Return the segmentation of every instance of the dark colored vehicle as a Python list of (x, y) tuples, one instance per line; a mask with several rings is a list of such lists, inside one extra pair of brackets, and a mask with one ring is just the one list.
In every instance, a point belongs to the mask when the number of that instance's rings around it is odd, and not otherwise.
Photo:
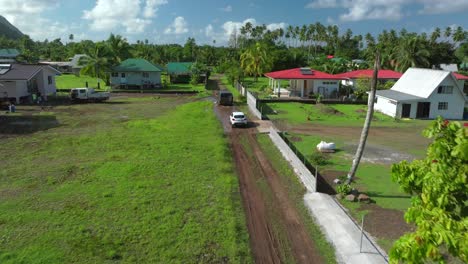
[(233, 94), (231, 92), (227, 91), (220, 91), (219, 93), (218, 104), (221, 105), (233, 105)]

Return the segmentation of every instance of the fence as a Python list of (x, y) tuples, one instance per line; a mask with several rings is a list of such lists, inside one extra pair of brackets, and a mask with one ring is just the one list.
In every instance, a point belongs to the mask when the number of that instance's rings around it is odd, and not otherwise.
[(294, 169), (294, 171), (306, 188), (308, 192), (317, 192), (317, 178), (310, 172), (316, 172), (315, 168), (309, 164), (304, 155), (297, 151), (296, 147), (291, 148), (291, 146), (284, 138), (280, 133), (278, 133), (274, 127), (270, 127), (270, 131), (269, 135), (272, 141), (280, 151), (285, 159), (291, 164)]

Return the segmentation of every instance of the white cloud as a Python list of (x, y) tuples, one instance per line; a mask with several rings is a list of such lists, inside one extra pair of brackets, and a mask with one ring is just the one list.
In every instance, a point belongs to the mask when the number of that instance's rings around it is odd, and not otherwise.
[(63, 25), (58, 22), (45, 17), (43, 13), (49, 10), (56, 9), (59, 5), (59, 0), (24, 0), (20, 1), (14, 0), (0, 0), (0, 13), (12, 24), (25, 34), (28, 34), (32, 39), (39, 40), (60, 38), (64, 41), (66, 36), (70, 29), (69, 25)]
[(227, 12), (232, 12), (232, 7), (233, 6), (229, 5), (223, 8), (221, 8), (222, 11)]
[(248, 22), (250, 22), (254, 27), (257, 23), (256, 20), (253, 18), (249, 18), (241, 22), (229, 21), (225, 22), (222, 26), (223, 31), (225, 40), (228, 40), (231, 35), (235, 32), (237, 34), (241, 33), (240, 32), (240, 28)]
[(187, 27), (187, 23), (184, 18), (185, 17), (179, 16), (175, 18), (172, 24), (168, 27), (166, 29), (164, 32), (166, 34), (173, 34), (178, 35), (186, 33), (189, 31)]
[(208, 26), (207, 25), (205, 29), (204, 33), (205, 31), (205, 36), (210, 38), (214, 36), (214, 32), (213, 27), (210, 23)]
[(306, 8), (334, 8), (338, 6), (337, 0), (316, 0), (306, 5)]
[(91, 21), (89, 27), (94, 31), (109, 31), (115, 29), (124, 28), (127, 33), (140, 33), (144, 31), (146, 26), (152, 22), (149, 18), (155, 17), (159, 6), (167, 3), (167, 0), (148, 0), (144, 1), (144, 8), (142, 8), (142, 4), (140, 0), (97, 0), (96, 4), (92, 10), (84, 10), (82, 18)]
[(423, 7), (420, 11), (420, 13), (425, 14), (430, 14), (451, 13), (467, 11), (468, 9), (468, 1), (466, 0), (452, 0), (448, 1), (432, 0), (418, 0), (423, 6)]
[(382, 20), (399, 20), (403, 17), (412, 14), (404, 11), (404, 10), (408, 10), (407, 6), (412, 5), (420, 5), (421, 9), (418, 13), (423, 14), (430, 14), (451, 13), (460, 12), (468, 10), (468, 0), (452, 0), (448, 1), (434, 0), (314, 0), (305, 6), (307, 8), (335, 8), (346, 9), (345, 13), (340, 14), (338, 18), (342, 21)]
[(155, 17), (160, 5), (163, 5), (168, 3), (167, 0), (147, 0), (146, 3), (143, 13), (144, 17), (149, 18)]
[(267, 29), (271, 31), (273, 31), (281, 28), (284, 29), (287, 27), (287, 24), (283, 22), (279, 23), (273, 23), (266, 25)]

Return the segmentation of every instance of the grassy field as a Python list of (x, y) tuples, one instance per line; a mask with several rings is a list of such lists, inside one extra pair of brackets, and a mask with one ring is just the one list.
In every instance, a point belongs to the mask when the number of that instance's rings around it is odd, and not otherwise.
[[(56, 79), (56, 87), (59, 89), (68, 89), (75, 88), (86, 87), (86, 82), (88, 82), (88, 87), (93, 88), (97, 88), (97, 83), (98, 79), (93, 77), (83, 75), (79, 76), (77, 76), (73, 74), (63, 74), (59, 76), (56, 76), (55, 81)], [(101, 90), (105, 90), (109, 88), (109, 87), (105, 85), (105, 81), (99, 79)]]
[[(19, 108), (17, 116), (7, 118), (9, 125), (18, 127), (11, 130), (1, 130), (1, 134), (10, 133), (5, 137), (0, 137), (0, 151), (10, 154), (3, 157), (0, 172), (0, 263), (222, 263), (252, 263), (247, 232), (240, 198), (238, 181), (235, 175), (226, 139), (209, 102), (191, 102), (194, 98), (181, 97), (161, 98), (149, 97), (131, 98), (121, 97), (104, 104), (85, 104), (55, 107), (48, 112), (35, 112), (32, 107)], [(57, 120), (46, 127), (20, 134), (21, 126), (36, 124), (36, 120), (23, 121), (20, 113), (28, 113), (39, 120)]]
[(279, 173), (281, 180), (288, 189), (289, 198), (293, 201), (301, 216), (308, 230), (310, 236), (316, 245), (320, 254), (326, 262), (324, 263), (336, 263), (336, 259), (334, 249), (328, 241), (314, 221), (304, 203), (303, 198), (306, 190), (291, 168), (289, 164), (278, 150), (272, 143), (270, 138), (265, 134), (259, 134), (257, 138), (264, 152), (273, 166)]
[[(278, 114), (271, 113), (267, 113), (272, 120), (285, 120), (292, 125), (307, 124), (318, 124), (328, 126), (362, 126), (366, 115), (367, 106), (363, 105), (315, 104), (287, 103), (268, 103), (267, 106)], [(372, 126), (386, 126), (388, 127), (397, 126), (401, 127), (406, 126), (420, 126), (427, 123), (427, 121), (415, 120), (398, 120), (378, 112), (374, 112), (374, 117), (372, 122)]]

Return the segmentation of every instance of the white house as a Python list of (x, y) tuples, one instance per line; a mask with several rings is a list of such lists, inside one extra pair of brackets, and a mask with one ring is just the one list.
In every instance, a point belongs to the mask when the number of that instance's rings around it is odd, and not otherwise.
[(111, 75), (110, 82), (113, 87), (127, 88), (131, 87), (142, 88), (154, 88), (161, 87), (161, 75), (162, 69), (144, 59), (127, 59), (118, 66), (113, 68)]
[[(338, 91), (340, 78), (330, 74), (318, 71), (308, 68), (295, 68), (291, 69), (267, 73), (264, 75), (269, 78), (269, 86), (277, 93), (278, 89), (281, 94), (284, 89), (290, 90), (291, 96), (306, 97), (312, 94), (319, 94), (326, 98), (338, 98)], [(289, 87), (281, 87), (281, 80), (288, 80)]]
[(402, 118), (423, 118), (433, 119), (439, 116), (448, 119), (463, 119), (464, 107), (466, 102), (466, 98), (463, 92), (463, 88), (453, 73), (446, 71), (429, 69), (409, 68), (390, 90), (377, 90), (376, 97), (375, 110), (393, 117)]
[(46, 65), (18, 64), (0, 64), (0, 98), (7, 98), (10, 100), (14, 99), (18, 104), (22, 100), (29, 100), (31, 95), (39, 93), (46, 101), (48, 96), (56, 93), (55, 75), (60, 75), (60, 72), (50, 66)]

